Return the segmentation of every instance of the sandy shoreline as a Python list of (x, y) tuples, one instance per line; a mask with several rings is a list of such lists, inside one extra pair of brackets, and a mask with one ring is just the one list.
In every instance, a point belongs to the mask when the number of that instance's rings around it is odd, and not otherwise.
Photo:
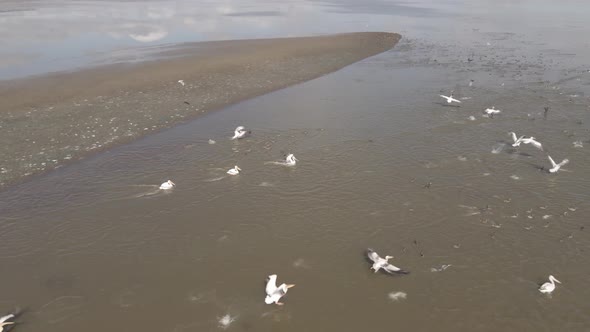
[[(103, 149), (127, 142), (152, 132), (167, 128), (203, 113), (333, 72), (355, 62), (391, 49), (401, 37), (392, 33), (353, 33), (328, 36), (196, 43), (182, 45), (174, 51), (167, 51), (167, 59), (131, 65), (112, 65), (69, 73), (60, 73), (26, 79), (0, 82), (0, 139), (3, 143), (0, 158), (0, 188), (35, 174), (44, 172)], [(181, 79), (185, 82), (184, 87), (177, 81)]]

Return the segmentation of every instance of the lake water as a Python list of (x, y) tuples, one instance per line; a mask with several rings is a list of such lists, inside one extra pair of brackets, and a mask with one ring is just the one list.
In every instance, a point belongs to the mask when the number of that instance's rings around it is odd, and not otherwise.
[[(33, 179), (0, 193), (0, 262), (3, 268), (1, 309), (27, 308), (16, 331), (120, 331), (221, 331), (218, 320), (228, 313), (234, 318), (227, 331), (389, 331), (396, 328), (411, 331), (585, 331), (590, 325), (587, 278), (590, 271), (585, 254), (590, 245), (587, 224), (590, 177), (585, 171), (590, 160), (590, 85), (588, 4), (580, 1), (519, 1), (425, 1), (372, 1), (208, 2), (166, 1), (13, 2), (22, 9), (2, 11), (1, 37), (24, 64), (4, 67), (2, 76), (14, 77), (144, 56), (152, 49), (186, 41), (303, 35), (367, 30), (400, 32), (405, 38), (392, 50), (315, 80), (244, 102)], [(368, 247), (395, 257), (392, 262), (412, 273), (398, 278), (371, 272), (362, 252)], [(275, 272), (280, 282), (297, 284), (284, 299), (285, 307), (264, 305), (264, 279)], [(512, 149), (509, 132), (539, 138), (545, 151), (526, 145)], [(551, 273), (562, 282), (550, 298), (536, 291)], [(547, 153), (557, 160), (570, 159), (563, 171), (549, 175)], [(266, 163), (282, 159), (285, 153), (293, 153), (301, 162), (290, 168)], [(241, 141), (228, 140), (238, 124), (253, 130), (252, 136)], [(170, 177), (178, 186), (168, 194), (153, 190)], [(463, 102), (451, 108), (437, 95), (452, 93)], [(482, 117), (482, 110), (494, 106), (503, 112), (493, 118)], [(238, 177), (226, 176), (225, 171), (237, 164), (244, 170)], [(407, 295), (391, 299), (397, 291)], [(135, 45), (152, 45), (136, 51)], [(6, 58), (6, 46), (0, 52)]]

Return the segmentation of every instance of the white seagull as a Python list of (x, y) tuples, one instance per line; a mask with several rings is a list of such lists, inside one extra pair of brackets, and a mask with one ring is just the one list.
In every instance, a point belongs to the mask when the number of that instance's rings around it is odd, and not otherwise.
[(451, 104), (453, 102), (461, 103), (461, 101), (454, 98), (453, 97), (452, 93), (450, 96), (440, 95), (439, 96), (446, 99), (448, 104)]
[(525, 137), (524, 135), (517, 138), (516, 134), (514, 132), (510, 132), (511, 135), (514, 143), (511, 145), (514, 147), (520, 146), (520, 145)]
[(14, 314), (9, 314), (2, 317), (0, 317), (0, 332), (4, 331), (4, 327), (7, 325), (11, 325), (16, 323), (13, 321), (7, 321), (16, 317), (15, 316)]
[(237, 166), (233, 166), (235, 167), (227, 171), (227, 174), (232, 175), (238, 175), (240, 173), (241, 169), (242, 168), (240, 168), (236, 165)]
[(175, 183), (170, 180), (168, 180), (160, 185), (159, 189), (163, 190), (167, 190), (172, 189), (175, 185)]
[(285, 161), (285, 165), (290, 166), (295, 166), (298, 159), (293, 155), (295, 154), (288, 154)]
[(496, 107), (492, 106), (491, 108), (488, 108), (484, 110), (484, 113), (489, 116), (493, 118), (494, 115), (497, 114), (501, 113), (501, 111), (494, 108)]
[(522, 143), (527, 144), (531, 144), (535, 147), (541, 150), (543, 150), (542, 144), (540, 142), (536, 141), (534, 137), (531, 136), (530, 138), (522, 138), (521, 141)]
[(241, 139), (241, 138), (245, 137), (248, 132), (244, 129), (246, 128), (242, 126), (238, 126), (235, 130), (234, 132), (234, 136), (230, 139), (234, 140), (237, 139)]
[(554, 291), (556, 287), (555, 282), (560, 283), (560, 284), (562, 283), (558, 280), (552, 275), (550, 275), (549, 278), (549, 282), (547, 282), (540, 286), (539, 291), (542, 293), (548, 294)]
[(277, 305), (281, 305), (285, 304), (279, 301), (287, 292), (289, 288), (296, 286), (293, 284), (286, 284), (284, 283), (277, 287), (276, 284), (277, 274), (269, 275), (266, 287), (266, 294), (265, 303), (268, 304), (276, 303)]
[(377, 273), (381, 269), (391, 274), (397, 273), (398, 274), (409, 274), (409, 272), (401, 269), (387, 262), (390, 259), (395, 257), (391, 256), (385, 256), (385, 258), (380, 257), (374, 250), (369, 248), (367, 251), (367, 255), (369, 259), (373, 262), (373, 264), (370, 269), (374, 269), (374, 273)]
[(558, 164), (548, 155), (547, 156), (552, 165), (552, 168), (550, 169), (549, 170), (550, 173), (554, 173), (558, 171), (559, 171), (560, 168), (566, 164), (570, 162), (569, 161), (568, 159), (565, 159)]
[(185, 82), (182, 80), (178, 80), (178, 84), (179, 83), (183, 86), (185, 86)]

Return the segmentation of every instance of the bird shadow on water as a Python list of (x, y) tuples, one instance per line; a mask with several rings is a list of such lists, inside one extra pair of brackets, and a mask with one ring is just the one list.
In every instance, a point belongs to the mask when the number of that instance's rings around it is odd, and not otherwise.
[(442, 102), (434, 102), (434, 104), (445, 107), (455, 108), (459, 108), (462, 106), (458, 105), (455, 105), (449, 104)]
[(546, 174), (550, 174), (549, 170), (546, 166), (542, 165), (532, 162), (531, 162), (528, 161), (523, 163), (525, 164), (534, 169), (535, 169), (540, 172)]

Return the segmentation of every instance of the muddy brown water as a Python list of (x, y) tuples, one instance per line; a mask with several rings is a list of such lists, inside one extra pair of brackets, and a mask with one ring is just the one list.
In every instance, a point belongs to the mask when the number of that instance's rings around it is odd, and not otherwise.
[[(198, 331), (222, 330), (217, 320), (227, 313), (236, 317), (227, 331), (387, 331), (398, 329), (413, 331), (584, 331), (590, 326), (587, 279), (590, 269), (586, 255), (590, 244), (588, 224), (590, 181), (588, 176), (590, 68), (584, 62), (588, 49), (575, 31), (589, 31), (569, 2), (563, 9), (524, 2), (505, 15), (489, 1), (465, 8), (449, 3), (433, 6), (431, 14), (399, 20), (408, 25), (404, 40), (392, 50), (324, 77), (229, 107), (191, 122), (108, 151), (0, 192), (0, 261), (2, 268), (2, 309), (27, 308), (17, 331)], [(412, 274), (396, 278), (370, 272), (362, 252), (368, 247), (396, 257), (392, 261)], [(264, 304), (264, 277), (276, 272), (280, 282), (296, 283), (280, 308)], [(544, 144), (545, 152), (524, 145), (516, 151), (507, 145), (510, 131), (536, 137)], [(571, 162), (555, 175), (539, 169), (548, 166), (545, 151), (557, 159), (569, 158)], [(536, 289), (551, 273), (562, 282), (550, 298)], [(293, 169), (264, 163), (281, 159), (285, 153), (294, 153), (300, 161)], [(242, 124), (254, 132), (247, 140), (229, 141), (232, 129)], [(447, 107), (437, 95), (454, 89), (462, 107)], [(170, 178), (178, 184), (172, 192), (151, 194), (155, 186)], [(536, 20), (552, 10), (563, 16), (546, 28)], [(504, 112), (493, 119), (482, 117), (482, 110), (493, 105)], [(244, 171), (239, 176), (227, 177), (224, 172), (237, 163)], [(391, 300), (389, 293), (405, 292), (405, 299)], [(572, 38), (567, 44), (545, 32)], [(543, 107), (550, 106), (546, 120), (543, 116)], [(523, 17), (534, 24), (520, 25)], [(437, 271), (444, 264), (452, 265), (444, 271)]]

